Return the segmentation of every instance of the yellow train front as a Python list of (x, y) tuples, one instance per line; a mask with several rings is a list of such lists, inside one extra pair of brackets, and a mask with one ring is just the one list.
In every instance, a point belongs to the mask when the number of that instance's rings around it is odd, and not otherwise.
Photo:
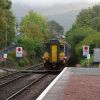
[(63, 42), (59, 42), (59, 40), (55, 39), (51, 39), (53, 40), (48, 41), (50, 42), (44, 43), (43, 48), (43, 57), (44, 67), (47, 69), (63, 69), (64, 66), (67, 66), (69, 57), (69, 48), (67, 43)]

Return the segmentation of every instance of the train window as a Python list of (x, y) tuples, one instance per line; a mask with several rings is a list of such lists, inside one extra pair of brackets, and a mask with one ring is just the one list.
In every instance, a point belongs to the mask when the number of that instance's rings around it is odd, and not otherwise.
[(63, 51), (64, 51), (64, 45), (60, 45), (60, 52)]
[(44, 46), (44, 51), (45, 51), (49, 52), (50, 46), (50, 44), (49, 43), (45, 43)]

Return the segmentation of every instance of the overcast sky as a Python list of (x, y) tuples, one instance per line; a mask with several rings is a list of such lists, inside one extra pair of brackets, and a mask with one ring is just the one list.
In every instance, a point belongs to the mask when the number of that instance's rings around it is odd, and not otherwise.
[(13, 3), (20, 3), (32, 5), (41, 6), (50, 6), (61, 3), (64, 4), (62, 3), (67, 3), (80, 2), (100, 2), (100, 0), (12, 0)]

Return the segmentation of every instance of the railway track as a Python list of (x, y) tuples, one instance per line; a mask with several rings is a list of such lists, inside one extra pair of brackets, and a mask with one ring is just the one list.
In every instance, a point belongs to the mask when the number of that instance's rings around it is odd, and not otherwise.
[(24, 75), (23, 76), (12, 81), (8, 82), (7, 83), (0, 86), (0, 100), (4, 100), (8, 97), (13, 94), (17, 91), (18, 91), (32, 82), (32, 81), (38, 79), (36, 78), (41, 76), (41, 74), (28, 73)]
[(28, 74), (24, 73), (16, 73), (16, 75), (15, 73), (13, 77), (13, 75), (4, 79), (1, 81), (0, 82), (0, 87), (4, 86), (5, 85), (11, 83), (9, 82), (13, 82), (21, 78), (26, 76)]
[(36, 99), (38, 96), (48, 85), (56, 76), (57, 75), (51, 75), (47, 73), (43, 74), (39, 76), (34, 80), (27, 85), (17, 91), (13, 94), (11, 95), (7, 98), (4, 100), (36, 100)]
[(16, 96), (20, 95), (22, 93), (26, 91), (24, 90), (26, 90), (34, 84), (47, 75), (47, 73), (40, 76), (27, 85), (12, 95), (5, 100), (10, 100), (16, 98)]
[[(32, 87), (34, 87), (35, 91), (33, 91), (34, 93), (34, 95), (32, 95), (32, 98), (37, 97), (37, 94), (38, 96), (40, 92), (43, 92), (40, 90), (43, 90), (39, 88), (39, 89), (40, 89), (38, 93), (38, 89), (35, 87), (37, 87), (36, 85), (38, 84), (38, 88), (40, 86), (42, 87), (41, 88), (43, 88), (43, 86), (42, 86), (41, 86), (41, 84), (41, 83), (46, 82), (46, 84), (45, 88), (48, 84), (47, 83), (50, 83), (52, 79), (55, 79), (53, 78), (57, 76), (55, 75), (51, 75), (52, 76), (51, 79), (49, 74), (45, 73), (41, 74), (31, 73), (27, 73), (27, 74), (24, 78), (24, 76), (14, 81), (8, 82), (10, 83), (4, 84), (4, 85), (0, 87), (0, 100), (14, 100), (12, 99), (18, 100), (19, 99), (20, 100), (20, 97), (18, 96), (24, 97), (22, 95), (28, 92), (26, 91), (28, 90)], [(22, 100), (25, 100), (25, 97), (24, 99)], [(30, 100), (28, 99), (26, 99), (26, 100)], [(44, 85), (43, 83), (42, 85), (43, 85)]]
[[(43, 79), (44, 81), (45, 82), (46, 82), (47, 79), (47, 82), (45, 86), (42, 86), (41, 85), (42, 90), (41, 88), (38, 93), (36, 92), (34, 92), (34, 95), (32, 95), (32, 100), (36, 100), (33, 98), (35, 98), (43, 91), (43, 88), (42, 87), (44, 87), (45, 90), (45, 87), (53, 80), (51, 79), (55, 79), (53, 78), (57, 76), (55, 75), (50, 78), (49, 79), (51, 80), (48, 80), (48, 78), (46, 79), (42, 78), (46, 76), (47, 77), (48, 77), (49, 74), (46, 73), (49, 71), (45, 71), (41, 74), (42, 73), (37, 73), (35, 72), (34, 74), (34, 71), (33, 72), (27, 73), (18, 72), (10, 74), (7, 76), (0, 78), (0, 100), (13, 100), (13, 98), (16, 100), (18, 100), (20, 95), (20, 94), (22, 95), (26, 93), (27, 92), (23, 92), (28, 90), (27, 89), (31, 87), (31, 86), (35, 88), (35, 91), (37, 91), (38, 89), (37, 90), (34, 84)], [(43, 71), (40, 69), (43, 69), (43, 67), (38, 67), (41, 66), (42, 66), (42, 64), (38, 64), (40, 65), (37, 65), (31, 68), (26, 69), (28, 70), (34, 70), (36, 71), (37, 68), (38, 70), (39, 71)], [(37, 86), (40, 86), (41, 84), (42, 82), (42, 81), (39, 83), (40, 85)], [(18, 98), (18, 99), (17, 99), (16, 99), (16, 96), (18, 96), (17, 98)], [(22, 100), (25, 100), (25, 97), (24, 99)], [(30, 100), (28, 99), (26, 99), (26, 100)]]
[[(0, 78), (0, 86), (3, 86), (1, 85), (6, 84), (10, 82), (11, 81), (13, 81), (17, 79), (18, 78), (20, 78), (28, 74), (23, 73), (19, 71), (17, 72), (12, 73)], [(32, 67), (25, 69), (26, 70), (31, 70), (40, 69), (44, 67), (38, 68), (44, 64), (39, 64), (37, 65), (36, 65)]]

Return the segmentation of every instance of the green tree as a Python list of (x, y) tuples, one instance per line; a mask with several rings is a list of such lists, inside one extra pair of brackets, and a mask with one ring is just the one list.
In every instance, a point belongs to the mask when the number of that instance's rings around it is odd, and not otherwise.
[(95, 13), (95, 15), (94, 13), (95, 17), (100, 17), (100, 2), (99, 4), (94, 6), (93, 9), (93, 10)]
[[(93, 44), (93, 41), (95, 39), (90, 39), (94, 37), (90, 37), (93, 36), (96, 38), (98, 38), (95, 35), (99, 36), (96, 33), (98, 32), (96, 31), (100, 32), (100, 4), (96, 5), (93, 7), (87, 9), (83, 9), (79, 14), (76, 19), (76, 20), (75, 24), (73, 24), (71, 29), (67, 32), (66, 33), (66, 40), (71, 46), (72, 60), (73, 60), (72, 64), (74, 62), (76, 63), (77, 61), (80, 62), (80, 56), (82, 56), (82, 46), (85, 44), (81, 45), (82, 42), (83, 44), (83, 41), (87, 41), (89, 42), (91, 47), (93, 48), (95, 45), (95, 43), (97, 41), (96, 45), (99, 45), (99, 41), (97, 40), (95, 40)], [(100, 33), (97, 33), (99, 34), (100, 34)], [(85, 43), (87, 42), (84, 42)]]
[(34, 59), (38, 58), (38, 62), (40, 57), (41, 59), (42, 50), (42, 46), (43, 42), (49, 38), (49, 35), (47, 31), (47, 26), (45, 18), (40, 14), (32, 11), (30, 11), (22, 20), (20, 24), (20, 33), (22, 33), (22, 37), (20, 34), (20, 37), (18, 41), (18, 44), (23, 47), (23, 48), (27, 53), (27, 57), (28, 61), (30, 61), (32, 65)]
[(66, 36), (66, 40), (73, 48), (79, 43), (86, 37), (89, 35), (96, 33), (96, 31), (91, 28), (87, 27), (89, 28), (83, 27), (78, 27), (72, 26), (75, 28), (70, 29), (67, 33), (66, 31), (66, 35), (64, 36)]
[(98, 31), (99, 31), (100, 27), (99, 25), (100, 23), (100, 17), (96, 17), (91, 20), (92, 28)]
[(76, 46), (88, 36), (96, 33), (96, 31), (91, 28), (81, 27), (74, 25), (73, 25), (72, 29), (71, 29), (67, 32), (66, 33), (65, 37), (66, 35), (66, 41), (70, 44), (71, 48), (71, 55), (72, 53), (71, 59), (71, 63), (74, 64), (77, 62), (79, 62), (79, 56), (78, 58), (79, 54), (78, 56), (75, 49), (76, 47)]
[[(90, 19), (92, 19), (93, 16), (92, 15), (93, 12), (92, 12), (92, 9), (90, 8), (89, 9), (85, 9), (80, 12), (79, 15), (77, 16), (77, 19), (76, 19), (76, 24), (78, 24), (81, 27), (85, 26), (85, 27), (88, 27), (91, 26), (91, 20)], [(93, 15), (94, 15), (94, 14)]]
[(11, 1), (9, 0), (1, 0), (0, 3), (0, 49), (4, 48), (6, 45), (6, 35), (7, 37), (7, 42), (8, 46), (13, 40), (15, 35), (15, 17), (14, 17), (12, 12), (11, 9)]
[(100, 20), (97, 26), (97, 31), (100, 32)]
[(80, 58), (82, 55), (82, 51), (83, 45), (89, 45), (90, 47), (90, 54), (94, 53), (93, 52), (93, 48), (100, 48), (100, 33), (96, 33), (88, 36), (82, 41), (78, 44), (77, 44), (75, 49), (77, 54), (77, 56), (78, 54)]
[[(34, 64), (34, 61), (38, 62), (37, 61), (39, 62), (40, 57), (41, 59), (42, 49), (42, 45), (41, 41), (38, 40), (40, 39), (32, 39), (31, 37), (23, 36), (25, 37), (21, 37), (18, 41), (18, 45), (19, 43), (22, 48), (23, 46), (23, 50), (26, 52), (27, 56), (25, 56), (21, 63), (24, 67), (26, 65), (29, 63), (26, 63), (26, 61), (30, 63), (30, 64)], [(37, 60), (36, 61), (36, 59), (37, 59)]]
[(49, 34), (53, 33), (54, 34), (58, 33), (63, 34), (64, 33), (64, 29), (63, 26), (62, 26), (58, 23), (57, 22), (52, 20), (53, 21), (48, 21), (47, 26), (48, 26), (48, 30)]
[(21, 46), (22, 46), (24, 50), (26, 50), (29, 55), (31, 54), (29, 53), (33, 53), (35, 57), (36, 56), (39, 56), (40, 58), (41, 54), (42, 50), (41, 52), (42, 48), (42, 44), (39, 40), (35, 39), (30, 38), (32, 37), (23, 36), (25, 37), (21, 37), (18, 41), (18, 42), (20, 45)]
[(25, 35), (32, 38), (36, 38), (37, 40), (37, 38), (41, 41), (42, 41), (47, 38), (47, 34), (48, 36), (47, 31), (46, 22), (45, 18), (41, 15), (35, 12), (31, 11), (22, 19), (20, 26), (20, 32), (23, 33), (24, 37)]
[(100, 4), (96, 5), (95, 6), (91, 8), (85, 9), (82, 10), (77, 17), (76, 22), (76, 24), (80, 26), (80, 27), (84, 27), (82, 26), (86, 27), (90, 27), (98, 31), (99, 31), (98, 28), (97, 28), (100, 21)]

